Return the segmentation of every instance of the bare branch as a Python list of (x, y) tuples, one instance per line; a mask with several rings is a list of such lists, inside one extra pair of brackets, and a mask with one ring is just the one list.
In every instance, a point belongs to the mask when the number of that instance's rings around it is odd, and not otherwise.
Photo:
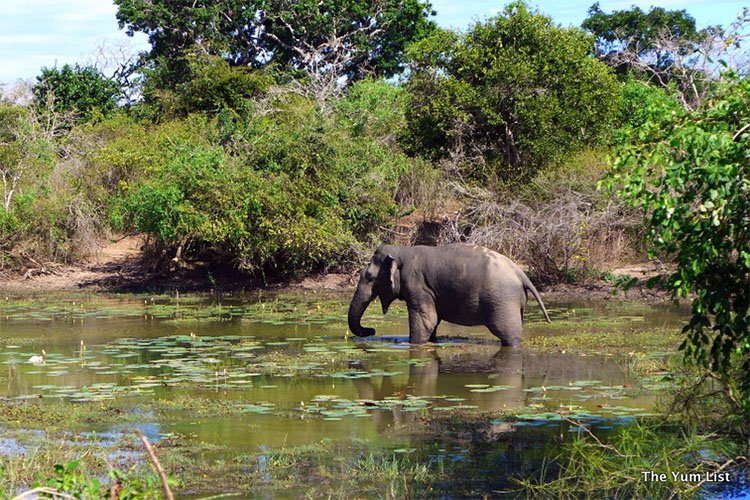
[(674, 83), (676, 88), (676, 97), (681, 104), (689, 109), (697, 109), (709, 93), (711, 87), (706, 83), (720, 79), (724, 68), (732, 69), (742, 74), (746, 73), (750, 65), (746, 51), (741, 49), (742, 43), (750, 37), (747, 27), (750, 22), (750, 15), (746, 9), (727, 31), (715, 30), (706, 33), (700, 41), (688, 40), (665, 29), (652, 38), (652, 47), (648, 49), (641, 46), (636, 38), (630, 37), (614, 41), (611, 45), (622, 50), (614, 50), (608, 54), (611, 64), (631, 69), (666, 89), (670, 83)]
[(615, 447), (611, 445), (604, 444), (590, 429), (581, 423), (572, 419), (571, 419), (564, 414), (558, 412), (561, 418), (570, 424), (586, 432), (596, 443), (598, 447), (606, 449), (612, 451), (617, 455), (622, 458), (629, 458), (633, 455), (626, 455), (622, 453)]
[(138, 429), (136, 433), (142, 441), (152, 463), (156, 469), (162, 483), (165, 497), (168, 500), (173, 500), (174, 496), (169, 486), (166, 474), (153, 448), (145, 435)]

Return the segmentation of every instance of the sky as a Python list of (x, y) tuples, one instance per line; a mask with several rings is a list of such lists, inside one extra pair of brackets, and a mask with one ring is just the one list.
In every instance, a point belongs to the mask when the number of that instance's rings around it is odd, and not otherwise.
[[(118, 28), (116, 17), (116, 6), (109, 0), (0, 0), (0, 84), (14, 84), (18, 79), (34, 80), (43, 67), (61, 66), (65, 64), (98, 64), (107, 73), (107, 68), (99, 53), (114, 54), (115, 61), (149, 48), (145, 37), (141, 34), (131, 38)], [(600, 7), (606, 12), (622, 9), (637, 5), (646, 10), (654, 4), (670, 9), (685, 9), (697, 20), (699, 27), (716, 24), (727, 26), (733, 22), (736, 16), (750, 1), (722, 0), (660, 0), (656, 3), (652, 0), (600, 0)], [(507, 2), (494, 0), (432, 0), (433, 8), (438, 12), (436, 20), (440, 26), (462, 29), (477, 21), (498, 13)], [(530, 4), (563, 26), (577, 26), (584, 20), (589, 5), (596, 1), (554, 0), (529, 0)]]

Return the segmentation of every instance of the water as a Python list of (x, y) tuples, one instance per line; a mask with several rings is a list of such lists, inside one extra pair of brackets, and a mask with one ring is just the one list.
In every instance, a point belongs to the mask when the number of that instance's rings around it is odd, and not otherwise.
[[(138, 425), (154, 442), (179, 436), (180, 441), (215, 447), (214, 455), (226, 459), (259, 451), (309, 445), (325, 440), (365, 443), (364, 447), (392, 449), (399, 453), (413, 453), (427, 464), (453, 463), (453, 470), (495, 470), (494, 479), (469, 480), (475, 473), (453, 475), (464, 492), (509, 487), (510, 473), (523, 474), (538, 468), (552, 437), (576, 431), (558, 413), (584, 421), (600, 432), (653, 413), (658, 397), (658, 381), (633, 374), (625, 351), (594, 346), (544, 349), (539, 342), (575, 334), (635, 335), (657, 328), (678, 330), (686, 311), (670, 306), (621, 305), (605, 302), (547, 304), (554, 323), (544, 323), (537, 309), (528, 313), (523, 342), (532, 346), (516, 350), (502, 348), (486, 329), (440, 325), (438, 346), (408, 347), (404, 307), (398, 308), (385, 318), (371, 310), (362, 322), (377, 325), (379, 337), (363, 340), (346, 337), (345, 315), (349, 294), (305, 294), (275, 296), (260, 294), (225, 297), (64, 296), (10, 297), (0, 304), (0, 396), (11, 404), (26, 401), (72, 405), (114, 404), (129, 416), (125, 421), (74, 420), (66, 431), (80, 440), (93, 436), (103, 446), (114, 444)], [(8, 423), (0, 429), (0, 454), (18, 455), (40, 430), (33, 421)], [(446, 425), (442, 416), (490, 414), (479, 426), (424, 432), (423, 425)], [(129, 454), (110, 453), (112, 460), (133, 459)], [(44, 353), (45, 361), (36, 365), (28, 360)], [(435, 485), (438, 490), (452, 491), (450, 484)]]

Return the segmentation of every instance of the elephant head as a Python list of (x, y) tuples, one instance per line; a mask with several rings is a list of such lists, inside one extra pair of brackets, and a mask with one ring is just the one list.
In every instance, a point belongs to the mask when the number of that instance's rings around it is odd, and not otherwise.
[(400, 275), (397, 248), (383, 245), (376, 250), (369, 264), (361, 273), (355, 294), (349, 307), (348, 316), (349, 329), (358, 337), (367, 337), (375, 334), (375, 329), (361, 326), (361, 318), (369, 304), (377, 296), (380, 300), (384, 315), (393, 301), (400, 297)]

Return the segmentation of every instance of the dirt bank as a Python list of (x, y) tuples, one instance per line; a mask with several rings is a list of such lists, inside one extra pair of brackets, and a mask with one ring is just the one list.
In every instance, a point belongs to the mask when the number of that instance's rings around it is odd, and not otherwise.
[[(270, 284), (246, 276), (231, 268), (197, 264), (170, 271), (155, 271), (145, 264), (142, 256), (143, 238), (135, 236), (127, 236), (114, 239), (102, 247), (95, 257), (80, 266), (61, 266), (52, 264), (30, 269), (15, 275), (0, 275), (0, 293), (23, 293), (71, 291), (153, 293), (174, 291), (189, 292), (234, 291), (260, 288), (295, 289), (342, 291), (353, 290), (358, 278), (357, 274), (333, 273), (294, 277)], [(581, 284), (562, 284), (540, 288), (545, 297), (612, 299), (624, 296), (631, 299), (662, 300), (668, 297), (664, 291), (647, 289), (644, 285), (648, 278), (666, 271), (665, 267), (652, 263), (642, 263), (617, 268), (610, 271), (612, 276), (625, 276), (637, 278), (640, 283), (626, 292), (616, 292), (613, 281), (592, 281)]]
[(230, 291), (263, 287), (272, 288), (294, 288), (328, 290), (350, 290), (356, 285), (356, 275), (330, 273), (296, 278), (292, 277), (269, 285), (259, 280), (249, 278), (235, 269), (219, 266), (193, 264), (170, 270), (153, 270), (143, 259), (144, 238), (136, 236), (127, 236), (114, 239), (100, 248), (96, 255), (87, 262), (77, 266), (65, 266), (49, 263), (14, 274), (0, 274), (0, 293), (25, 293), (66, 291), (119, 292), (167, 292), (176, 290), (187, 292)]

